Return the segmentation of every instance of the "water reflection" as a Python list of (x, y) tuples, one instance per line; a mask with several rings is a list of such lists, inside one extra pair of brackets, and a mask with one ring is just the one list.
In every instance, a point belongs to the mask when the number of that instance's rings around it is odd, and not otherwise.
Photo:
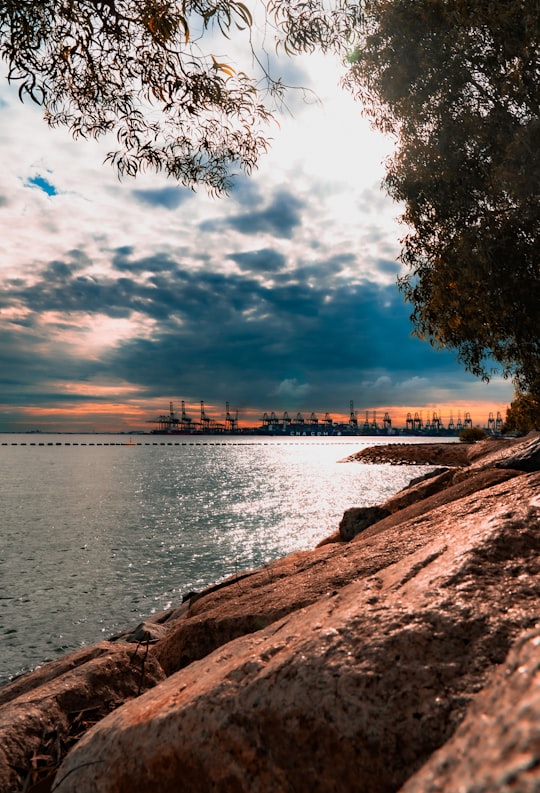
[(312, 548), (319, 540), (336, 530), (345, 508), (380, 503), (419, 473), (419, 468), (344, 464), (337, 461), (376, 439), (273, 440), (174, 445), (102, 446), (111, 439), (70, 438), (70, 446), (23, 447), (0, 448), (0, 472), (3, 496), (0, 502), (0, 569), (3, 591), (0, 601), (0, 634), (3, 639), (0, 679), (85, 642), (93, 642), (138, 621), (141, 617), (179, 601), (182, 594), (299, 549)]

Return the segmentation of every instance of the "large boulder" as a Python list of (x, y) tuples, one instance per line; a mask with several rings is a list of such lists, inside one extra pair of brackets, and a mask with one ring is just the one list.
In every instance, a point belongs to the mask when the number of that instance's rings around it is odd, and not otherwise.
[(390, 514), (389, 510), (379, 506), (369, 506), (367, 507), (353, 507), (345, 511), (343, 516), (339, 525), (339, 533), (342, 540), (349, 541), (372, 525), (378, 522)]
[(312, 551), (293, 553), (241, 578), (233, 578), (196, 596), (167, 620), (168, 634), (151, 649), (168, 675), (205, 656), (227, 642), (265, 627), (295, 610), (306, 607), (329, 592), (337, 592), (352, 581), (374, 574), (417, 549), (426, 540), (411, 521), (400, 533), (398, 542), (387, 541), (375, 543), (374, 549), (362, 539), (422, 516), (425, 512), (516, 476), (518, 471), (474, 471), (467, 480), (391, 514), (386, 508), (377, 513), (379, 520), (367, 528), (349, 544), (327, 544)]
[(472, 467), (479, 468), (493, 467), (531, 472), (540, 470), (540, 432), (534, 431), (522, 438), (505, 439), (491, 443), (483, 442), (472, 447), (470, 455), (470, 463)]
[(370, 536), (376, 533), (385, 532), (415, 518), (421, 519), (424, 514), (441, 506), (455, 502), (506, 481), (520, 475), (520, 472), (511, 469), (499, 470), (491, 468), (483, 469), (466, 468), (456, 470), (450, 481), (445, 487), (437, 488), (430, 495), (426, 495), (423, 499), (409, 499), (405, 491), (391, 498), (383, 505), (391, 514), (366, 529), (366, 535)]
[(470, 708), (465, 719), (451, 739), (429, 759), (425, 766), (405, 784), (399, 793), (461, 793), (468, 790), (478, 793), (538, 793), (540, 785), (540, 631), (538, 628), (519, 638), (506, 661), (493, 675)]
[[(357, 567), (351, 584), (328, 591), (311, 604), (248, 636), (238, 638), (178, 672), (152, 690), (106, 717), (74, 747), (57, 774), (54, 793), (126, 793), (130, 791), (226, 791), (258, 793), (349, 790), (370, 793), (397, 791), (453, 733), (496, 665), (502, 663), (517, 635), (537, 622), (537, 597), (540, 584), (540, 474), (528, 474), (495, 485), (400, 524), (399, 529), (359, 535), (353, 543), (337, 549)], [(320, 572), (337, 550), (320, 548)]]
[(98, 721), (115, 708), (152, 687), (166, 677), (154, 657), (149, 655), (147, 647), (104, 642), (98, 645), (74, 652), (65, 658), (48, 664), (1, 689), (0, 726), (0, 790), (4, 793), (18, 793), (22, 790), (30, 790), (33, 783), (40, 783), (43, 791), (51, 788), (45, 784), (48, 777), (51, 782), (60, 760), (90, 725)]
[(503, 468), (510, 468), (527, 472), (531, 472), (540, 470), (540, 434), (535, 433), (533, 437), (528, 436), (528, 440), (513, 449), (511, 454), (500, 460), (494, 463), (496, 467)]

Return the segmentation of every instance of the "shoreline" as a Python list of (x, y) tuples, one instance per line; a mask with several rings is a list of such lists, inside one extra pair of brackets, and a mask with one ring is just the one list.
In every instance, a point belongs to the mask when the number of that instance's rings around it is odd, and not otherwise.
[[(279, 707), (282, 688), (270, 683), (275, 664), (295, 667), (304, 654), (307, 692), (327, 676), (334, 663), (345, 679), (352, 668), (338, 648), (349, 643), (354, 657), (373, 658), (380, 671), (392, 659), (375, 641), (380, 622), (391, 616), (399, 626), (403, 607), (423, 615), (424, 607), (443, 615), (445, 607), (436, 591), (430, 594), (429, 580), (447, 575), (440, 559), (453, 556), (452, 582), (470, 554), (480, 553), (476, 531), (485, 513), (484, 545), (501, 522), (523, 525), (531, 549), (540, 537), (540, 520), (534, 503), (540, 488), (540, 434), (521, 439), (489, 440), (474, 444), (390, 444), (376, 446), (350, 456), (358, 461), (398, 463), (416, 452), (421, 464), (441, 467), (378, 506), (347, 509), (337, 532), (310, 551), (300, 551), (185, 597), (183, 603), (97, 645), (79, 650), (18, 678), (0, 688), (0, 786), (6, 793), (39, 784), (39, 791), (51, 790), (55, 778), (57, 791), (120, 790), (114, 783), (115, 752), (133, 752), (123, 743), (124, 719), (140, 721), (139, 708), (167, 708), (187, 730), (186, 749), (175, 745), (171, 734), (163, 742), (184, 767), (187, 752), (201, 757), (205, 753), (197, 743), (198, 716), (204, 711), (205, 729), (212, 735), (216, 698), (232, 719), (242, 697), (257, 689), (269, 709)], [(476, 579), (468, 603), (477, 622), (483, 613), (507, 636), (491, 660), (477, 648), (469, 661), (483, 668), (479, 678), (468, 671), (460, 683), (446, 683), (464, 689), (449, 710), (444, 723), (455, 725), (447, 736), (433, 728), (432, 744), (423, 747), (413, 720), (409, 753), (417, 760), (391, 772), (390, 789), (409, 768), (400, 785), (412, 776), (420, 757), (425, 761), (451, 738), (459, 722), (465, 719), (474, 693), (486, 687), (489, 670), (502, 663), (521, 630), (534, 626), (534, 604), (523, 594), (520, 618), (507, 621), (496, 598), (474, 605), (487, 589)], [(147, 768), (153, 768), (152, 784), (163, 790), (178, 790), (160, 776), (150, 719), (141, 748)], [(217, 763), (226, 768), (222, 736), (219, 744), (209, 738), (215, 758), (193, 790), (206, 790), (219, 783)], [(107, 747), (107, 771), (72, 772), (104, 748), (100, 742), (105, 730), (112, 730), (113, 740)], [(277, 774), (284, 760), (261, 758), (250, 761), (240, 774)], [(317, 718), (304, 694), (297, 693), (295, 707), (314, 731)], [(345, 783), (343, 775), (353, 759), (344, 759), (342, 772), (334, 762), (321, 761), (333, 785)], [(248, 709), (240, 719), (251, 726), (240, 740), (248, 746), (260, 725)], [(305, 773), (289, 790), (308, 790), (308, 757), (299, 752), (298, 763)], [(319, 736), (321, 753), (339, 719), (334, 713), (333, 721), (325, 720), (327, 737)], [(320, 652), (327, 644), (337, 655), (329, 668)], [(532, 561), (521, 561), (521, 575), (535, 578)], [(426, 592), (418, 602), (419, 580), (431, 570)], [(442, 633), (466, 620), (459, 609)], [(361, 770), (362, 742), (354, 745), (354, 764)], [(432, 711), (431, 722), (437, 713), (435, 697), (418, 707)], [(531, 522), (525, 527), (522, 504), (530, 504)], [(366, 624), (366, 633), (349, 630), (349, 622)], [(337, 691), (327, 708), (342, 707)], [(32, 752), (44, 758), (36, 769), (31, 764)], [(366, 645), (359, 657), (357, 641), (362, 634)], [(274, 639), (284, 631), (289, 637), (284, 644)], [(235, 690), (234, 701), (224, 695), (230, 686)], [(500, 575), (508, 587), (501, 556)], [(266, 723), (266, 734), (279, 740)], [(301, 741), (302, 731), (298, 723), (296, 739)], [(387, 681), (391, 666), (380, 676)], [(254, 789), (244, 782), (237, 789)], [(482, 578), (482, 565), (473, 575)], [(179, 698), (172, 690), (187, 692)], [(48, 723), (48, 744), (43, 738)], [(402, 718), (412, 718), (407, 708)]]

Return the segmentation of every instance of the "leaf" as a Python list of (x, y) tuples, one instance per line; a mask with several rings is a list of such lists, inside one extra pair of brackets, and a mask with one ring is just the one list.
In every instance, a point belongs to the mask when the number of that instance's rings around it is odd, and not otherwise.
[(225, 73), (230, 76), (234, 76), (236, 72), (232, 67), (227, 64), (218, 62), (216, 58), (212, 54), (211, 58), (213, 63), (212, 68), (216, 71), (220, 71)]
[(251, 13), (247, 7), (241, 3), (236, 4), (236, 9), (241, 17), (244, 21), (248, 27), (252, 27), (253, 23), (253, 18)]

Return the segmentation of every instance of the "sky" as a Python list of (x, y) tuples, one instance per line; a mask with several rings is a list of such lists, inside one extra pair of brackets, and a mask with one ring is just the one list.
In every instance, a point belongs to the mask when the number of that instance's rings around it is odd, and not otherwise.
[(332, 59), (311, 55), (279, 63), (287, 82), (315, 89), (318, 98), (293, 90), (277, 124), (268, 129), (272, 145), (254, 175), (237, 177), (229, 197), (216, 198), (182, 187), (161, 175), (147, 174), (121, 180), (104, 159), (113, 142), (73, 141), (66, 130), (48, 128), (34, 103), (22, 104), (5, 79), (7, 67), (0, 63), (0, 142), (3, 166), (0, 173), (0, 431), (149, 431), (153, 419), (185, 400), (186, 412), (196, 420), (203, 400), (206, 413), (223, 422), (227, 402), (243, 425), (257, 425), (264, 412), (316, 414), (348, 418), (351, 399), (359, 419), (389, 411), (395, 426), (403, 426), (408, 411), (429, 419), (434, 411), (444, 422), (469, 412), (474, 424), (485, 426), (490, 412), (504, 414), (514, 392), (510, 383), (497, 376), (487, 385), (466, 372), (450, 351), (437, 352), (411, 335), (410, 311), (396, 287), (400, 241), (407, 231), (398, 221), (401, 210), (381, 190), (385, 158), (392, 153), (393, 141), (371, 130), (352, 97), (339, 86), (339, 72)]

